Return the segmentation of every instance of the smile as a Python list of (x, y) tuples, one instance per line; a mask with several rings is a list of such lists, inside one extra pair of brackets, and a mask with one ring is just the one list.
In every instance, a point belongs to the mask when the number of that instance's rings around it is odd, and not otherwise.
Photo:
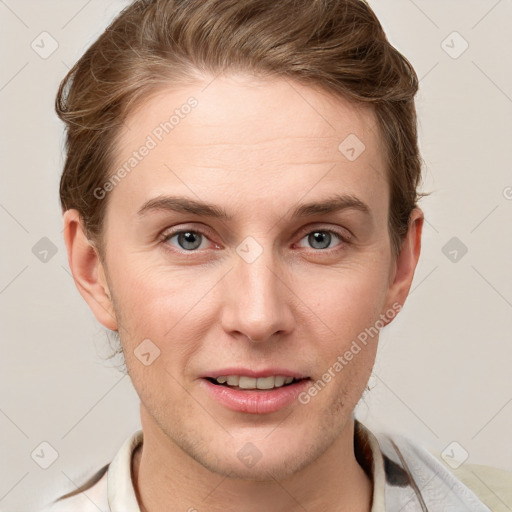
[(220, 376), (215, 379), (211, 377), (209, 380), (214, 383), (238, 389), (256, 389), (265, 390), (283, 387), (299, 380), (292, 377), (278, 376), (259, 377), (259, 378), (242, 375), (231, 375), (227, 376)]
[(294, 377), (274, 376), (260, 377), (256, 378), (245, 376), (232, 375), (228, 376), (210, 377), (201, 378), (200, 383), (210, 398), (221, 405), (233, 411), (252, 414), (267, 414), (279, 411), (298, 402), (298, 397), (312, 382), (310, 378), (295, 379)]

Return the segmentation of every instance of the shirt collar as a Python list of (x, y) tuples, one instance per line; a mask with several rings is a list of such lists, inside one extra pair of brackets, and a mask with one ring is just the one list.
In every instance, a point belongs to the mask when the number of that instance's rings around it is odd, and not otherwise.
[(138, 445), (142, 443), (143, 439), (143, 430), (138, 430), (125, 441), (109, 466), (107, 477), (108, 501), (111, 512), (140, 512), (140, 510), (133, 485), (131, 471), (133, 453)]
[(360, 465), (363, 467), (372, 480), (373, 494), (371, 512), (385, 512), (386, 508), (385, 503), (385, 494), (386, 480), (384, 459), (377, 439), (372, 432), (356, 419), (354, 426), (354, 445), (356, 456)]

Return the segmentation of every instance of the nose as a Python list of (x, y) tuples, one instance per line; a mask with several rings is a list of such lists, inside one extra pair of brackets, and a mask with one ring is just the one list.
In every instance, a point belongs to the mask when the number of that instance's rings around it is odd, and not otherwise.
[(249, 262), (235, 254), (235, 266), (224, 281), (224, 299), (221, 317), (222, 325), (226, 333), (243, 338), (249, 338), (252, 342), (259, 343), (267, 341), (275, 341), (293, 332), (294, 320), (292, 308), (293, 293), (288, 284), (287, 273), (282, 263), (276, 261), (270, 249), (265, 249), (255, 261)]

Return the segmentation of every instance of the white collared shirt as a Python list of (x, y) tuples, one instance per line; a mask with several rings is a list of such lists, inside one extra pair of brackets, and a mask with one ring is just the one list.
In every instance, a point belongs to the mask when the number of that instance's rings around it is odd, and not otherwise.
[[(379, 435), (378, 439), (359, 421), (355, 419), (355, 452), (359, 463), (371, 478), (373, 485), (373, 498), (371, 512), (461, 512), (465, 511), (478, 512), (490, 512), (490, 509), (439, 460), (426, 450), (402, 436)], [(130, 436), (124, 443), (100, 479), (88, 489), (74, 496), (56, 501), (39, 512), (140, 512), (131, 476), (132, 456), (136, 448), (143, 440), (143, 431), (139, 430)], [(512, 489), (512, 473), (488, 467), (490, 474), (499, 477), (498, 486)], [(486, 503), (492, 502), (493, 512), (501, 510), (510, 510), (503, 498), (509, 501), (512, 491), (498, 499), (507, 507), (501, 509), (490, 493), (486, 493), (479, 489), (479, 495), (486, 494)], [(473, 466), (483, 468), (487, 466)]]

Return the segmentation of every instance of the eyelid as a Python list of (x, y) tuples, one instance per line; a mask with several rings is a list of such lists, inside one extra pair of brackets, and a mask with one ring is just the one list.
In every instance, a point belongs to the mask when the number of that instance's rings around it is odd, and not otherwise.
[(297, 236), (299, 236), (302, 238), (306, 235), (316, 231), (331, 232), (336, 234), (344, 241), (348, 243), (354, 238), (353, 234), (347, 229), (340, 226), (336, 226), (321, 224), (313, 224), (315, 225), (310, 225), (303, 228), (299, 231)]
[[(164, 243), (171, 238), (178, 234), (186, 232), (192, 232), (200, 234), (207, 238), (213, 245), (218, 245), (210, 239), (212, 238), (211, 231), (207, 227), (203, 227), (199, 228), (183, 225), (179, 225), (165, 230), (158, 236), (158, 242)], [(197, 250), (193, 251), (186, 251), (183, 249), (181, 249), (182, 252), (190, 253), (201, 252)], [(174, 250), (180, 251), (180, 248), (173, 247)]]

